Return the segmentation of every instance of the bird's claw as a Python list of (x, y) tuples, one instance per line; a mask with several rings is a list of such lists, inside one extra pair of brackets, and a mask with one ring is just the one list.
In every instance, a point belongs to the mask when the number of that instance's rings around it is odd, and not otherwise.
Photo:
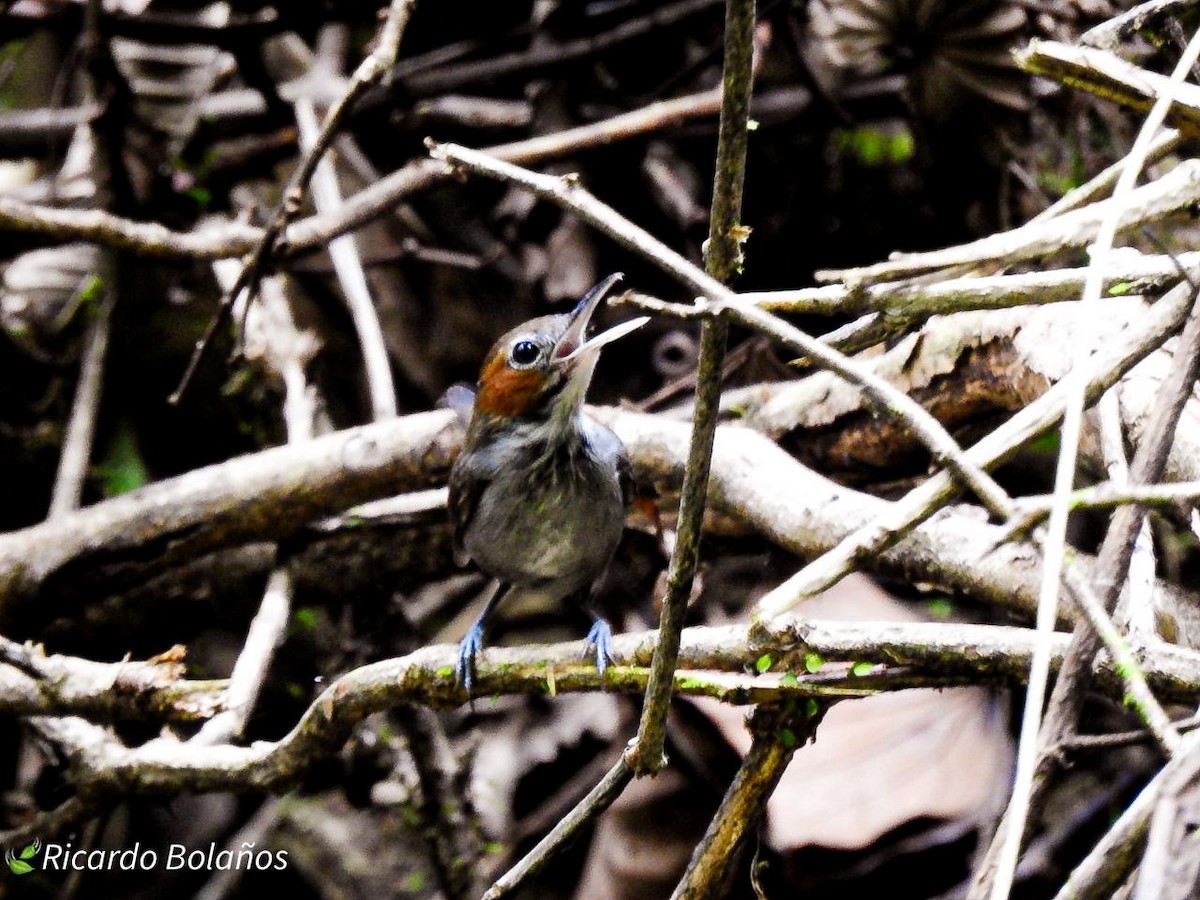
[(604, 618), (597, 617), (587, 635), (585, 642), (587, 647), (594, 651), (596, 666), (603, 684), (606, 671), (608, 664), (615, 664), (615, 660), (612, 654), (612, 628)]
[(458, 659), (456, 669), (456, 680), (469, 695), (471, 692), (476, 672), (475, 661), (476, 655), (482, 650), (484, 642), (484, 631), (481, 623), (475, 622), (467, 632), (459, 644)]

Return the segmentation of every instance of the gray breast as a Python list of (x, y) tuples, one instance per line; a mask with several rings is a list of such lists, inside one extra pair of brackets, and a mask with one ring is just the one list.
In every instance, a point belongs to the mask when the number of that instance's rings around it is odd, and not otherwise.
[(541, 448), (512, 465), (502, 466), (483, 493), (463, 544), (483, 570), (513, 584), (535, 586), (560, 598), (585, 589), (603, 572), (619, 543), (624, 519), (623, 501), (614, 463), (622, 448), (612, 432), (589, 434), (586, 429), (583, 440), (570, 447)]

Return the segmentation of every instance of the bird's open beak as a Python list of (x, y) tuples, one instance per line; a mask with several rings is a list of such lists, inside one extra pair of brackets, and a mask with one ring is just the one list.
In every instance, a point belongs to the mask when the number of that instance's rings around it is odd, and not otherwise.
[(614, 273), (592, 288), (572, 311), (567, 329), (555, 345), (551, 358), (552, 364), (568, 364), (588, 355), (595, 357), (599, 348), (639, 328), (649, 321), (649, 317), (640, 317), (619, 324), (588, 339), (586, 332), (594, 313), (605, 299), (612, 286), (622, 279), (622, 273)]

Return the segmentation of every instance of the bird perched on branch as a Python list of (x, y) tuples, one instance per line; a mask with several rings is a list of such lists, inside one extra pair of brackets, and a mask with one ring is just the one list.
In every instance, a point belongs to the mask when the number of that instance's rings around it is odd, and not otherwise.
[(582, 605), (595, 619), (587, 638), (602, 676), (611, 658), (611, 626), (590, 607), (591, 592), (615, 553), (624, 525), (629, 468), (624, 448), (616, 434), (583, 412), (583, 402), (602, 347), (649, 321), (635, 318), (589, 338), (588, 326), (607, 293), (622, 276), (616, 273), (597, 284), (571, 312), (533, 319), (508, 332), (488, 351), (474, 395), (466, 388), (451, 389), (446, 400), (469, 422), (462, 450), (449, 477), (449, 503), (457, 562), (471, 561), (499, 581), (485, 607), (460, 644), (457, 671), (459, 682), (470, 692), (488, 617), (511, 591), (536, 591), (552, 601), (568, 598)]

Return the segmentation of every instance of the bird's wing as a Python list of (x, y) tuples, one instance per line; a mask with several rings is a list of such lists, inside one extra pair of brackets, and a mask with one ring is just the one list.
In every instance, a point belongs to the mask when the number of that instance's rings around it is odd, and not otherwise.
[(622, 444), (621, 452), (617, 460), (617, 472), (623, 503), (627, 508), (635, 494), (635, 483), (633, 477), (632, 465)]
[(616, 469), (624, 503), (628, 505), (634, 493), (634, 484), (631, 465), (625, 446), (613, 431), (589, 416), (584, 415), (584, 431), (592, 451), (603, 461), (612, 463)]
[(471, 559), (464, 546), (465, 534), (475, 513), (481, 496), (491, 479), (477, 467), (469, 464), (460, 456), (453, 469), (449, 484), (448, 507), (452, 524), (452, 545), (456, 563), (462, 567)]
[(455, 383), (448, 388), (440, 399), (438, 406), (454, 410), (464, 427), (469, 424), (472, 416), (475, 398), (475, 390), (466, 384), (460, 383)]

